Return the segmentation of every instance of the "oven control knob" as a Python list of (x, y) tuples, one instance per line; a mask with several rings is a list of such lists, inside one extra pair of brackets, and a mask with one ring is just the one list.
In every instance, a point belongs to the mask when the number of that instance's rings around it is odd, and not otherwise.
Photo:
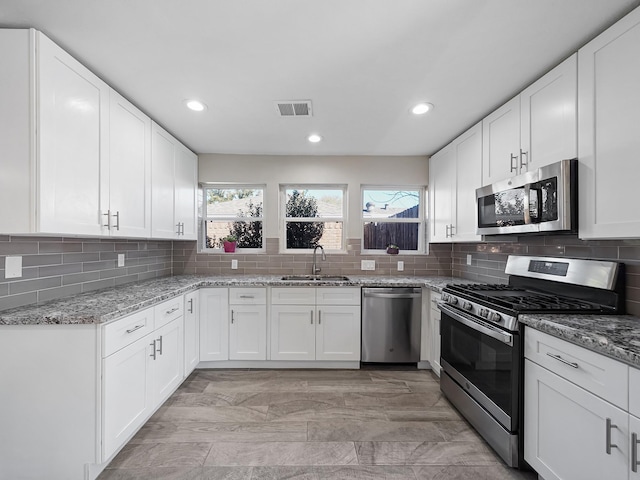
[(500, 314), (496, 312), (491, 312), (490, 316), (489, 317), (490, 320), (497, 323), (503, 320)]
[(470, 302), (464, 301), (462, 307), (463, 309), (468, 311), (472, 310), (472, 304)]
[(481, 310), (480, 308), (479, 315), (483, 318), (487, 318), (489, 314), (489, 311), (487, 309), (483, 308)]
[(458, 304), (458, 298), (453, 296), (449, 296), (447, 300), (447, 303), (454, 305)]

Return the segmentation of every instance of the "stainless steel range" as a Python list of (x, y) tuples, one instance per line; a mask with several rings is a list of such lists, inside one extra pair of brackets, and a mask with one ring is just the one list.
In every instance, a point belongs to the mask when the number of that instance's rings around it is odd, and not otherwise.
[(624, 314), (624, 265), (612, 262), (546, 257), (509, 256), (505, 271), (509, 276), (508, 284), (453, 284), (445, 286), (438, 308), (442, 311), (441, 326), (441, 391), (490, 444), (510, 467), (524, 467), (523, 448), (523, 329), (517, 318), (521, 313), (571, 313)]

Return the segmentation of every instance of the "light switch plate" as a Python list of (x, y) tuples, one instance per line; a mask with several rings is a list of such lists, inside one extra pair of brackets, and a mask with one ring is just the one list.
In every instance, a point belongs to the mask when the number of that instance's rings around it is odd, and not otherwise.
[(397, 264), (397, 271), (404, 271), (404, 261), (398, 261)]
[(375, 260), (361, 260), (361, 270), (365, 271), (363, 270), (371, 271), (375, 270)]
[(120, 267), (124, 267), (125, 265), (125, 254), (118, 254), (117, 259), (117, 266)]
[(231, 262), (231, 269), (235, 270), (238, 269), (238, 260), (236, 259), (232, 259)]
[(22, 256), (7, 256), (5, 260), (5, 278), (18, 278), (22, 277)]
[(467, 265), (471, 265), (472, 263), (472, 256), (471, 254), (467, 254), (467, 259), (466, 257)]

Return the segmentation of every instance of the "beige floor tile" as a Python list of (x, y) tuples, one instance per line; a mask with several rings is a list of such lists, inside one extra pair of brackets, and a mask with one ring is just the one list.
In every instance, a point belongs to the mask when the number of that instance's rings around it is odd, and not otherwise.
[(212, 444), (210, 443), (178, 443), (168, 444), (162, 443), (140, 444), (130, 444), (126, 445), (114, 459), (108, 467), (111, 468), (166, 467), (193, 466), (202, 466), (208, 454)]
[(356, 442), (356, 447), (359, 463), (367, 465), (470, 465), (490, 465), (500, 463), (496, 456), (487, 446), (473, 442)]
[(264, 406), (253, 406), (249, 407), (241, 406), (213, 406), (209, 407), (193, 406), (169, 406), (167, 407), (161, 407), (149, 421), (156, 422), (248, 422), (265, 421), (267, 413), (268, 407)]
[(436, 442), (445, 442), (445, 437), (439, 428), (432, 422), (419, 422), (361, 421), (313, 421), (308, 423), (308, 441), (382, 441), (393, 442), (408, 441), (421, 442), (425, 441)]

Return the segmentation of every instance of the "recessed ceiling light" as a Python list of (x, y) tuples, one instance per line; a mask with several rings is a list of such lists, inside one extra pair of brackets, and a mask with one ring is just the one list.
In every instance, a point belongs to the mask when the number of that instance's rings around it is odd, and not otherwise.
[(412, 113), (416, 115), (421, 115), (426, 113), (434, 108), (432, 104), (428, 103), (419, 103), (412, 108)]
[(307, 138), (309, 142), (313, 143), (317, 143), (321, 141), (322, 139), (322, 137), (320, 135), (316, 134), (312, 134), (307, 137)]
[(206, 109), (206, 105), (199, 101), (195, 100), (186, 100), (185, 103), (188, 108), (194, 111), (202, 111)]

